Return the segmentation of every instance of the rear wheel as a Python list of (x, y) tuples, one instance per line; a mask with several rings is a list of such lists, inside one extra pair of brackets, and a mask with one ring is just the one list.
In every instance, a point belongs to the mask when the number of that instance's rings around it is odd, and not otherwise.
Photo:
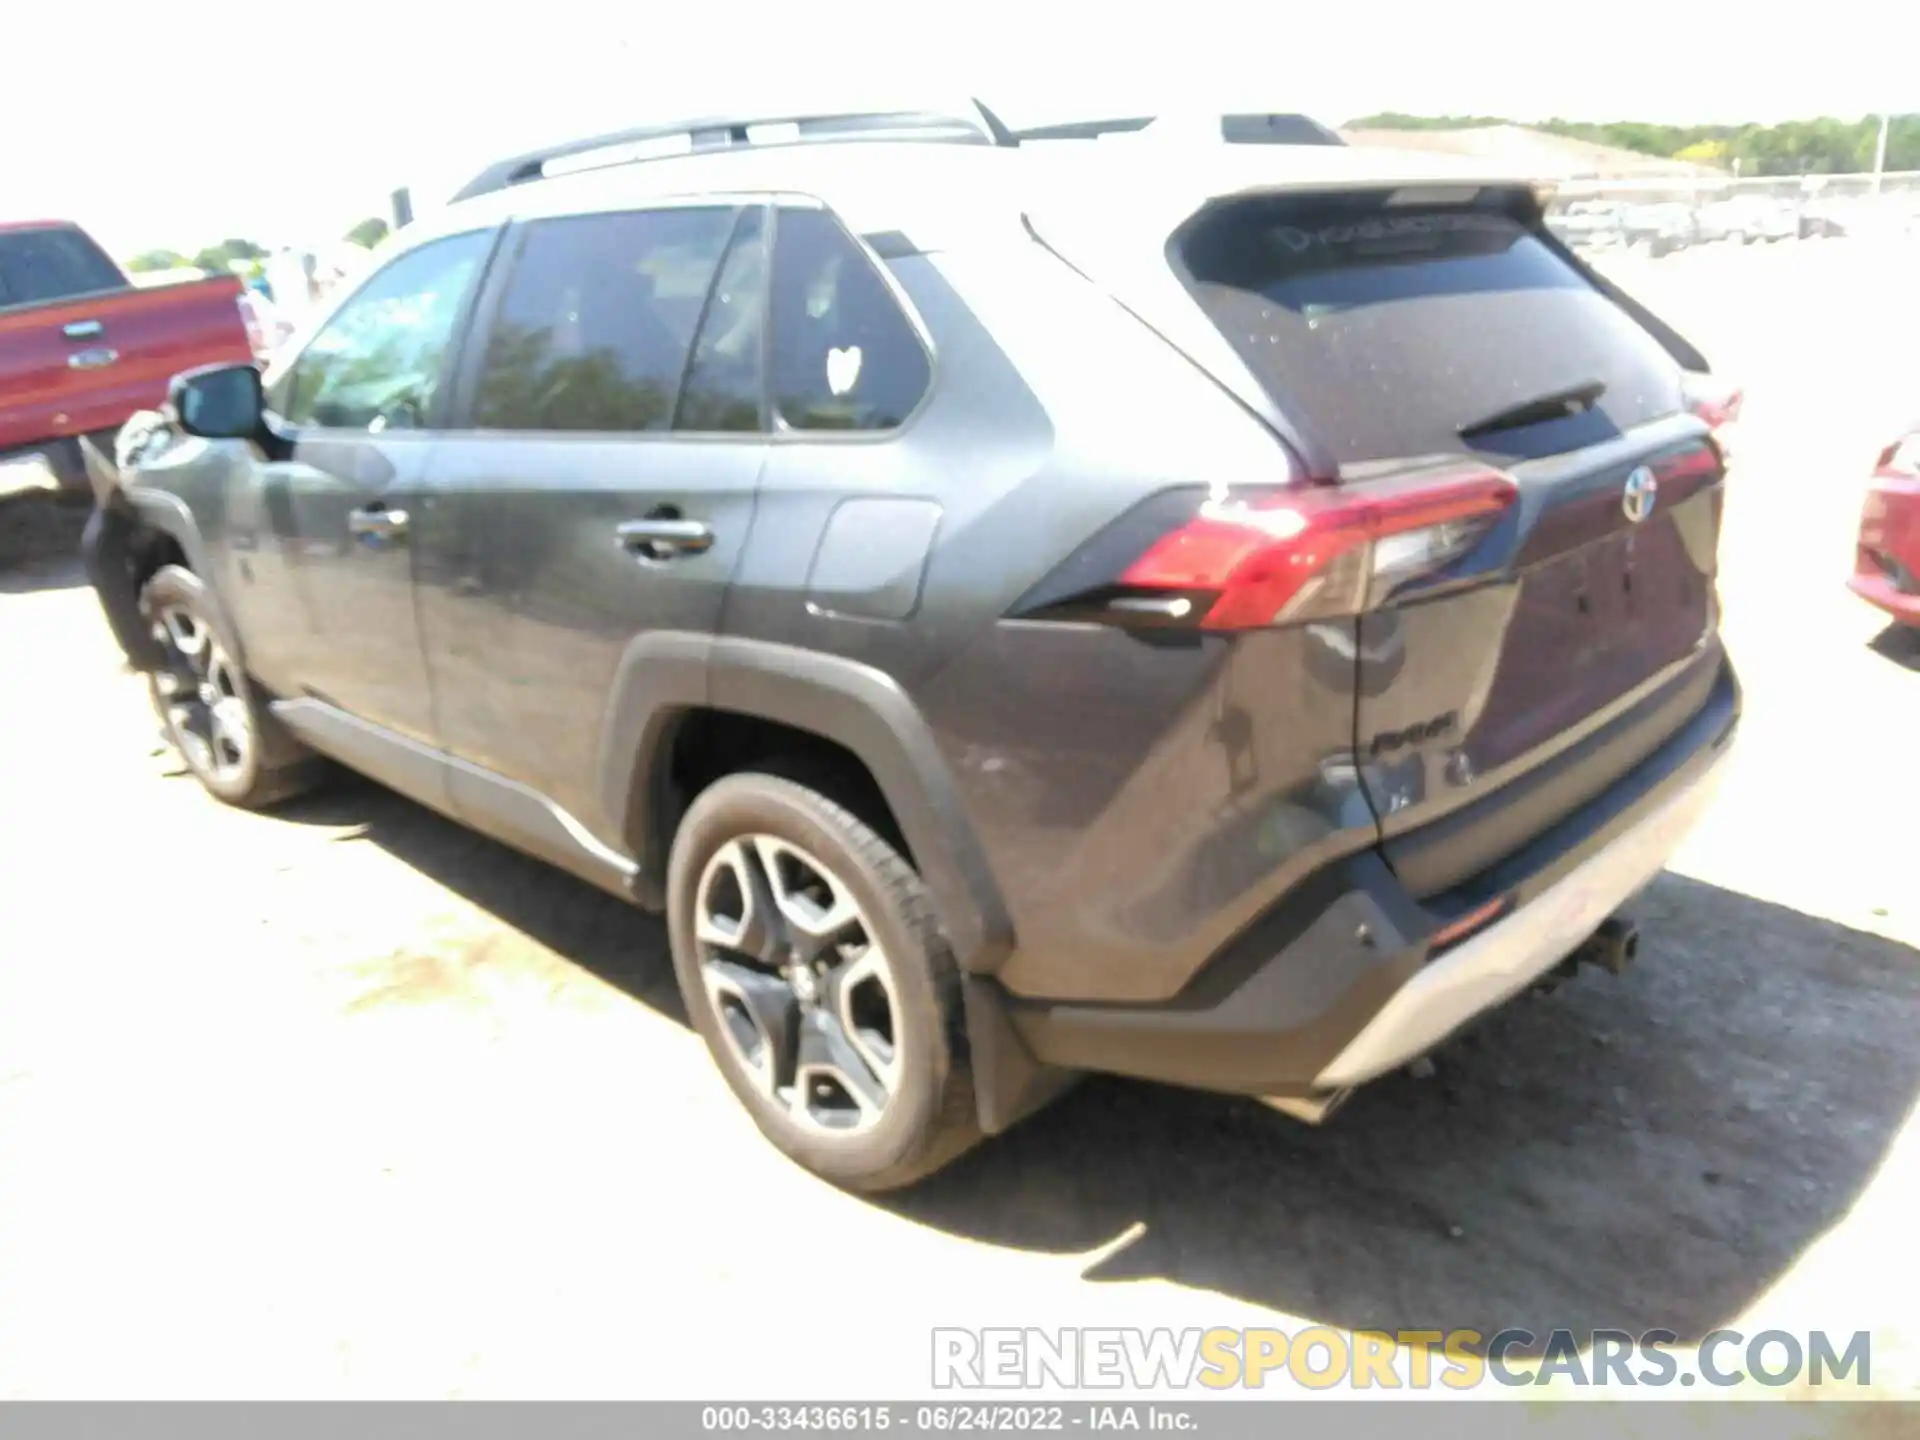
[(308, 789), (319, 777), (319, 761), (298, 744), (266, 709), (236, 658), (237, 648), (221, 622), (202, 581), (181, 566), (165, 566), (141, 589), (140, 606), (164, 660), (148, 677), (152, 702), (170, 741), (200, 783), (217, 798), (243, 808), (261, 808)]
[(723, 778), (697, 797), (678, 831), (668, 870), (668, 916), (676, 971), (688, 1011), (729, 1084), (768, 1139), (800, 1164), (833, 1183), (870, 1193), (909, 1185), (957, 1157), (979, 1138), (960, 1012), (958, 973), (920, 878), (892, 846), (854, 814), (815, 790), (774, 776), (749, 772)]

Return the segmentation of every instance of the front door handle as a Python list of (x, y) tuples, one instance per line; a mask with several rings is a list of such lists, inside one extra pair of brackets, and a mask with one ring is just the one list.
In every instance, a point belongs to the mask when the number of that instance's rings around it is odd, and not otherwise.
[(95, 318), (70, 322), (63, 326), (63, 333), (66, 338), (76, 340), (95, 338), (103, 334), (103, 324)]
[(713, 531), (704, 522), (672, 516), (654, 516), (620, 523), (616, 531), (620, 544), (626, 549), (647, 559), (664, 560), (687, 554), (696, 554), (710, 549), (715, 539)]
[(397, 540), (404, 537), (409, 523), (408, 513), (403, 509), (367, 508), (352, 512), (348, 517), (348, 531), (354, 536), (385, 540)]

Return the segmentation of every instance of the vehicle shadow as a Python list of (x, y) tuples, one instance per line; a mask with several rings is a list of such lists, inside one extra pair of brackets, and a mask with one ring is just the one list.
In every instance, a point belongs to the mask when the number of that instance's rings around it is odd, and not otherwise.
[[(1096, 1078), (918, 1188), (878, 1203), (920, 1223), (986, 1243), (1061, 1254), (1091, 1253), (1089, 1281), (1162, 1279), (1351, 1329), (1664, 1329), (1693, 1340), (1739, 1313), (1854, 1204), (1920, 1095), (1920, 953), (1899, 943), (1669, 872), (1635, 906), (1645, 928), (1640, 963), (1620, 979), (1595, 975), (1505, 1010), (1443, 1049), (1432, 1078), (1391, 1077), (1360, 1093), (1323, 1128), (1309, 1129), (1252, 1101)], [(362, 780), (352, 779), (281, 812), (289, 821), (358, 827), (354, 832), (617, 988), (684, 1023), (662, 925), (622, 903)]]
[(1920, 636), (1913, 628), (1895, 622), (1889, 624), (1868, 642), (1868, 647), (1882, 658), (1899, 665), (1908, 670), (1920, 670)]
[(275, 817), (295, 823), (350, 828), (347, 837), (373, 844), (591, 974), (681, 1023), (686, 1022), (662, 922), (602, 891), (490, 839), (349, 771), (335, 770), (324, 789), (274, 810)]
[(1433, 1078), (1391, 1077), (1360, 1093), (1322, 1129), (1300, 1127), (1257, 1104), (1114, 1082), (1093, 1083), (893, 1205), (914, 1219), (993, 1243), (1062, 1252), (1094, 1250), (1133, 1230), (1136, 1238), (1089, 1269), (1090, 1280), (1165, 1278), (1347, 1328), (1591, 1329), (1664, 1327), (1693, 1340), (1741, 1312), (1854, 1203), (1912, 1111), (1920, 1086), (1920, 951), (1669, 872), (1634, 907), (1645, 926), (1640, 963), (1624, 977), (1587, 976), (1543, 999), (1519, 1002), (1442, 1049)]
[(38, 494), (0, 497), (0, 595), (33, 593), (48, 590), (74, 588), (88, 583), (79, 553), (81, 535), (90, 512), (82, 505)]

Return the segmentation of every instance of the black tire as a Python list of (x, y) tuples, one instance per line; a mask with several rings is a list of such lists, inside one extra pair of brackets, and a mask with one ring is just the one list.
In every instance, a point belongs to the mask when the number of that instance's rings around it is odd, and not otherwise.
[[(203, 581), (183, 567), (169, 565), (158, 570), (140, 590), (140, 611), (168, 656), (168, 664), (148, 675), (150, 697), (169, 742), (208, 792), (228, 804), (247, 809), (261, 809), (284, 801), (313, 787), (323, 775), (322, 762), (296, 740), (263, 704), (253, 683), (236, 662), (239, 651)], [(229, 662), (221, 667), (221, 681), (243, 720), (245, 743), (215, 757), (204, 736), (195, 744), (197, 709), (178, 704), (179, 689), (196, 679), (163, 622), (169, 612), (181, 612), (202, 627)]]
[[(694, 799), (671, 846), (667, 887), (669, 932), (676, 973), (689, 1014), (730, 1087), (771, 1142), (808, 1171), (849, 1190), (874, 1194), (910, 1185), (959, 1157), (980, 1138), (964, 1029), (959, 971), (921, 879), (891, 844), (855, 814), (814, 789), (772, 774), (740, 773), (720, 779)], [(759, 1085), (722, 1032), (723, 1020), (703, 978), (701, 947), (694, 936), (700, 879), (723, 846), (752, 835), (772, 836), (819, 858), (851, 895), (888, 959), (900, 1069), (877, 1119), (858, 1133), (830, 1134), (803, 1124)]]

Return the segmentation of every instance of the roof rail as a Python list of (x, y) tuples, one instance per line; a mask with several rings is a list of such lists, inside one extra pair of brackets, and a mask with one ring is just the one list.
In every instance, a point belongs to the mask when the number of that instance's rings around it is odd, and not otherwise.
[(962, 112), (901, 110), (798, 114), (721, 114), (658, 123), (560, 143), (497, 161), (484, 169), (451, 198), (454, 203), (557, 175), (708, 151), (858, 140), (903, 140), (1010, 146), (1019, 143), (1005, 125), (979, 102), (971, 100)]

